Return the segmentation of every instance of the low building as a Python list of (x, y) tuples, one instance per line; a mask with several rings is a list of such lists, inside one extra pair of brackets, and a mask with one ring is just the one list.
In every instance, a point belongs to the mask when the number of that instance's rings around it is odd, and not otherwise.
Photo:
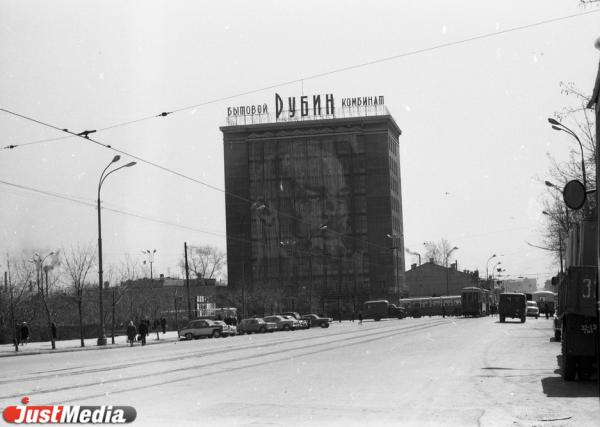
[(479, 283), (478, 272), (463, 272), (457, 271), (456, 264), (452, 264), (449, 268), (436, 264), (431, 258), (430, 261), (419, 266), (412, 264), (410, 269), (405, 274), (408, 291), (410, 297), (440, 296), (447, 295), (460, 295), (462, 288), (470, 286), (475, 286)]

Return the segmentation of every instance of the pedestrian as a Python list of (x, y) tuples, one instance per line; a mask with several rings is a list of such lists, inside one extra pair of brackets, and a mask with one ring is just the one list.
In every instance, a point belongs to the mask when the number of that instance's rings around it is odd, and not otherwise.
[(15, 330), (14, 341), (15, 347), (19, 347), (17, 346), (21, 344), (21, 327), (19, 324), (15, 324)]
[(166, 332), (167, 325), (167, 321), (165, 317), (161, 318), (160, 322), (162, 330), (162, 333), (165, 334)]
[(363, 318), (362, 311), (359, 311), (358, 314), (359, 325), (362, 325)]
[(29, 338), (29, 330), (28, 326), (26, 322), (23, 322), (21, 326), (21, 344), (24, 344), (28, 342)]
[(544, 303), (544, 308), (546, 319), (550, 318), (549, 317), (549, 308), (547, 303)]
[(129, 343), (130, 341), (130, 346), (133, 346), (137, 332), (136, 328), (133, 322), (134, 321), (130, 321), (126, 331), (127, 331), (127, 336)]
[(52, 322), (51, 325), (51, 330), (52, 338), (53, 340), (57, 340), (57, 328), (55, 322)]
[(144, 320), (143, 319), (140, 323), (138, 330), (140, 337), (142, 345), (143, 347), (146, 343), (146, 338), (148, 334), (148, 321)]
[(442, 315), (444, 319), (446, 316), (446, 309), (445, 305), (442, 305)]

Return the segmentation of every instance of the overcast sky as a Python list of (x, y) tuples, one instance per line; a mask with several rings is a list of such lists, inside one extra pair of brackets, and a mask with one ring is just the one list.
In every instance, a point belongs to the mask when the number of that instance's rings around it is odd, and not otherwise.
[[(400, 139), (405, 246), (424, 254), (423, 242), (446, 238), (461, 249), (454, 252), (460, 268), (485, 272), (487, 258), (498, 253), (508, 275), (539, 278), (540, 285), (559, 269), (552, 254), (528, 246), (526, 242), (539, 243), (544, 221), (541, 204), (548, 195), (543, 183), (550, 165), (547, 153), (565, 161), (574, 140), (551, 129), (545, 118), (578, 100), (560, 94), (560, 81), (570, 82), (591, 94), (600, 54), (592, 45), (600, 33), (598, 6), (580, 7), (577, 0), (501, 1), (251, 1), (139, 1), (1, 1), (0, 6), (0, 107), (74, 132), (102, 128), (179, 109), (175, 114), (94, 133), (92, 138), (217, 188), (211, 188), (142, 163), (112, 174), (101, 189), (105, 206), (183, 227), (107, 211), (103, 212), (103, 240), (105, 264), (115, 263), (127, 253), (142, 259), (141, 250), (157, 249), (154, 273), (177, 274), (184, 241), (191, 245), (210, 244), (225, 248), (224, 185), (222, 127), (229, 106), (266, 103), (272, 108), (276, 91), (284, 97), (331, 93), (337, 98), (380, 94), (403, 133)], [(0, 151), (0, 252), (47, 251), (79, 244), (96, 244), (97, 232), (95, 201), (99, 175), (116, 153), (79, 137), (32, 144), (27, 143), (65, 136), (60, 132), (0, 111), (0, 146), (29, 144)], [(310, 76), (394, 56), (398, 58), (315, 78)], [(88, 206), (5, 184), (16, 184), (84, 201)], [(238, 94), (300, 79), (305, 80), (242, 96)], [(503, 31), (563, 17), (569, 18), (508, 32)], [(460, 41), (494, 33), (500, 34), (455, 44)], [(417, 259), (407, 255), (407, 268)], [(120, 164), (133, 160), (124, 155)]]

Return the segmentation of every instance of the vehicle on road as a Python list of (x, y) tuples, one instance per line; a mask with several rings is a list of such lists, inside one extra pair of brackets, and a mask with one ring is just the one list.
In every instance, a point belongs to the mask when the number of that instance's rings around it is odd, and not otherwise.
[(267, 322), (261, 318), (250, 318), (244, 319), (237, 325), (237, 330), (240, 335), (244, 334), (273, 332), (277, 330), (277, 325), (271, 322)]
[(373, 318), (376, 322), (384, 318), (396, 317), (399, 319), (406, 317), (406, 311), (403, 307), (398, 307), (394, 304), (390, 304), (387, 300), (374, 300), (370, 301), (367, 301), (363, 303), (361, 308), (363, 317), (363, 319), (368, 319)]
[(534, 301), (527, 301), (526, 312), (526, 316), (538, 318), (539, 317), (539, 313), (540, 311), (536, 302)]
[(410, 316), (417, 318), (426, 315), (430, 316), (439, 315), (451, 315), (458, 316), (462, 314), (461, 301), (461, 295), (455, 296), (427, 297), (407, 298), (399, 299), (399, 304), (400, 308), (404, 308), (406, 316)]
[(265, 316), (264, 319), (265, 321), (275, 323), (277, 327), (277, 330), (282, 331), (292, 331), (296, 329), (296, 321), (291, 319), (284, 318), (283, 316), (277, 315)]
[(556, 293), (549, 291), (539, 291), (534, 293), (533, 294), (533, 301), (537, 302), (538, 307), (539, 309), (540, 315), (545, 315), (547, 310), (549, 316), (553, 316), (555, 311), (555, 305)]
[(221, 320), (217, 321), (214, 321), (214, 323), (221, 325), (223, 329), (222, 330), (222, 336), (224, 337), (233, 336), (237, 335), (237, 328), (236, 326), (225, 323), (225, 321), (219, 321)]
[(461, 303), (463, 316), (479, 316), (488, 315), (490, 306), (489, 297), (489, 292), (488, 290), (476, 287), (466, 287), (461, 290)]
[(517, 318), (521, 320), (521, 324), (525, 322), (526, 318), (527, 303), (525, 294), (521, 293), (501, 293), (499, 296), (498, 312), (501, 323), (504, 323), (506, 318)]
[(333, 319), (328, 317), (321, 317), (316, 314), (306, 314), (302, 316), (302, 320), (306, 320), (309, 322), (309, 326), (312, 327), (319, 326), (323, 328), (328, 328)]
[(203, 337), (212, 337), (217, 338), (222, 336), (223, 330), (223, 326), (210, 319), (200, 319), (192, 321), (186, 326), (179, 331), (179, 339), (183, 338), (187, 340), (195, 339)]

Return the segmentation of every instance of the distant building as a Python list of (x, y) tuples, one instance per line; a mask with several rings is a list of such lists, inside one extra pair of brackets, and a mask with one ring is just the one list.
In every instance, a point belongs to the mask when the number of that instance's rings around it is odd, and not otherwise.
[(456, 263), (447, 268), (434, 263), (432, 259), (429, 261), (419, 266), (412, 264), (410, 269), (405, 274), (409, 297), (421, 297), (451, 295), (460, 295), (462, 288), (472, 286), (477, 286), (479, 281), (477, 273), (456, 271)]
[(512, 280), (502, 280), (501, 287), (504, 292), (532, 293), (537, 292), (537, 280), (532, 278), (524, 278), (526, 279)]
[[(348, 314), (359, 304), (369, 298), (388, 298), (393, 300), (406, 293), (399, 146), (400, 129), (382, 104), (370, 109), (354, 106), (345, 110), (334, 109), (333, 96), (328, 95), (314, 111), (304, 110), (304, 99), (302, 109), (269, 123), (269, 116), (237, 116), (228, 118), (229, 126), (222, 127), (224, 142), (228, 278), (231, 290), (244, 289), (252, 298), (269, 290), (269, 299), (284, 301), (277, 308)], [(304, 97), (314, 106), (318, 97)]]

